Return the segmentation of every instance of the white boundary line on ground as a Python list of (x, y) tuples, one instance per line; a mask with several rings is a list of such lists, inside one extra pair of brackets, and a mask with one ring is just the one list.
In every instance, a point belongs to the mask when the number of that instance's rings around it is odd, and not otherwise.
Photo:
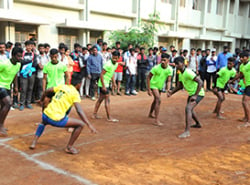
[(36, 159), (34, 159), (34, 157), (11, 146), (3, 143), (0, 143), (0, 146), (2, 146), (14, 152), (19, 154), (19, 155), (23, 157), (27, 160), (37, 164), (40, 167), (46, 170), (50, 170), (58, 174), (64, 175), (64, 176), (72, 178), (80, 182), (85, 184), (86, 185), (96, 185), (96, 184), (84, 178), (79, 176), (66, 171), (62, 169), (56, 167), (52, 165), (41, 161)]

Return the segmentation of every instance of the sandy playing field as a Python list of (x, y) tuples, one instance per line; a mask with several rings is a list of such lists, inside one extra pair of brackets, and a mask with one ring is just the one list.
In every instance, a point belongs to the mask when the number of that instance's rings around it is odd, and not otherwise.
[[(11, 111), (5, 123), (9, 131), (9, 138), (0, 138), (0, 160), (1, 164), (0, 171), (0, 185), (56, 185), (69, 184), (74, 185), (78, 184), (123, 185), (229, 185), (241, 184), (250, 185), (250, 128), (236, 128), (241, 122), (235, 121), (243, 116), (243, 110), (241, 106), (241, 96), (235, 95), (226, 95), (226, 100), (223, 105), (223, 109), (226, 120), (217, 120), (212, 112), (216, 102), (215, 96), (210, 91), (196, 109), (203, 126), (201, 129), (191, 129), (191, 137), (187, 139), (178, 139), (177, 135), (184, 131), (184, 112), (187, 96), (186, 92), (182, 91), (167, 100), (166, 94), (162, 94), (162, 102), (160, 114), (160, 120), (166, 124), (162, 127), (157, 127), (152, 125), (153, 120), (147, 117), (152, 98), (141, 92), (138, 96), (111, 96), (111, 111), (113, 116), (121, 121), (117, 124), (106, 122), (105, 110), (103, 104), (100, 110), (100, 114), (103, 118), (99, 120), (90, 119), (94, 106), (94, 102), (88, 99), (82, 100), (82, 107), (89, 118), (99, 132), (95, 135), (91, 134), (86, 126), (76, 143), (76, 148), (80, 149), (80, 154), (76, 155), (65, 154), (64, 150), (70, 134), (64, 129), (47, 126), (44, 135), (40, 138), (36, 150), (29, 150), (29, 146), (36, 128), (35, 124), (41, 120), (41, 108), (36, 106), (34, 110), (25, 109), (22, 113), (18, 110)], [(74, 108), (69, 116), (77, 117)]]

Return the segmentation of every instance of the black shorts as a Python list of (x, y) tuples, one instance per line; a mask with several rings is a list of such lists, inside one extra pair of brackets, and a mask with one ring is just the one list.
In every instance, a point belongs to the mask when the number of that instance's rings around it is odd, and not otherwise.
[(216, 87), (217, 91), (220, 92), (220, 90), (223, 94), (226, 89), (226, 87), (222, 88)]
[(245, 89), (244, 94), (248, 96), (250, 96), (250, 86), (247, 86)]
[(0, 99), (2, 99), (8, 96), (10, 96), (10, 90), (8, 90), (4, 88), (0, 87)]
[[(196, 104), (200, 104), (198, 103), (205, 97), (203, 96), (198, 95), (196, 100)], [(190, 98), (193, 96), (189, 96), (187, 102), (188, 104), (190, 102)]]
[(101, 86), (100, 88), (99, 86), (100, 93), (104, 95), (110, 94), (109, 93), (109, 88), (106, 88), (106, 91), (103, 91)]

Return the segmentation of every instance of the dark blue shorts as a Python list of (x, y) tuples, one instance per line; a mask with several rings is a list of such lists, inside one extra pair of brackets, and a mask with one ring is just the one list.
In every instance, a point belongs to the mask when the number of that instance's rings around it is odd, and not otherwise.
[(60, 127), (65, 127), (66, 123), (67, 125), (68, 119), (69, 119), (67, 115), (62, 119), (59, 121), (55, 121), (51, 119), (46, 115), (43, 113), (42, 116), (42, 120), (44, 124), (53, 125), (51, 126)]

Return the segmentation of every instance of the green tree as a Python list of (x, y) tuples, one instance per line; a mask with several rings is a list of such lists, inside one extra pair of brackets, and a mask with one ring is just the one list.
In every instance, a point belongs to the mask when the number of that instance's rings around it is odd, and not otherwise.
[(120, 41), (121, 43), (121, 47), (122, 49), (126, 49), (128, 44), (130, 43), (134, 46), (138, 45), (140, 46), (149, 47), (153, 47), (155, 42), (155, 36), (158, 32), (157, 21), (159, 21), (160, 17), (160, 16), (159, 12), (153, 12), (155, 13), (149, 15), (149, 20), (145, 21), (140, 21), (139, 25), (138, 26), (129, 28), (127, 32), (123, 30), (118, 30), (110, 32), (108, 37), (109, 41), (114, 46), (116, 41)]

